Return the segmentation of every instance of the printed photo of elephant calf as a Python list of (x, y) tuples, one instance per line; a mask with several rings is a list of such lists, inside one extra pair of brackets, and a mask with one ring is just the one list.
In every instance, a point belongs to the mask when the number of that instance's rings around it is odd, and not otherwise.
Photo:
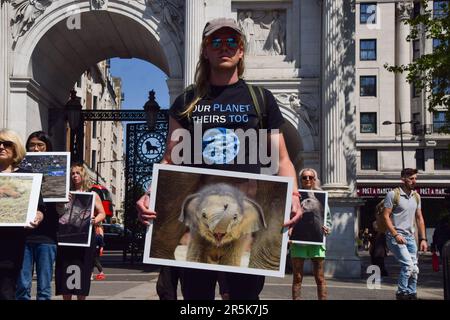
[(187, 197), (183, 204), (180, 220), (188, 226), (190, 231), (190, 239), (187, 251), (187, 261), (235, 266), (249, 266), (240, 264), (245, 249), (251, 244), (252, 239), (251, 234), (267, 227), (264, 218), (263, 211), (259, 204), (245, 196), (240, 190), (228, 184), (220, 183), (206, 186), (198, 192)]
[(290, 239), (293, 243), (318, 244), (325, 245), (325, 238), (322, 227), (323, 227), (326, 220), (324, 207), (326, 209), (327, 201), (327, 193), (322, 191), (300, 190), (301, 198), (301, 205), (304, 211), (302, 219), (294, 226)]
[(288, 220), (290, 215), (290, 202), (292, 191), (292, 180), (288, 178), (204, 169), (169, 165), (155, 164), (151, 190), (150, 206), (156, 213), (156, 217), (146, 235), (144, 254), (144, 263), (233, 272), (280, 277), (284, 276), (284, 270), (288, 238), (287, 232), (282, 232), (283, 222)]

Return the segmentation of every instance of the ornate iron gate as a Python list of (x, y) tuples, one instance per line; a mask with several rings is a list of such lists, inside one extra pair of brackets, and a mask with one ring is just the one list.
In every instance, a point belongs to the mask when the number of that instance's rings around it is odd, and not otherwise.
[(135, 123), (127, 124), (126, 147), (126, 174), (125, 221), (125, 227), (132, 232), (131, 255), (131, 262), (133, 262), (137, 253), (142, 252), (145, 235), (145, 229), (143, 225), (138, 222), (135, 206), (136, 202), (149, 187), (152, 180), (153, 164), (161, 161), (165, 152), (168, 129), (168, 115), (167, 110), (161, 110), (158, 113), (155, 129), (150, 131), (146, 123)]

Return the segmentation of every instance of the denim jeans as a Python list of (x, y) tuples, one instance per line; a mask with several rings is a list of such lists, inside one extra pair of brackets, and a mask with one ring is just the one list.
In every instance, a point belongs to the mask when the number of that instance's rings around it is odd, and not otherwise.
[(26, 243), (22, 269), (17, 280), (16, 297), (19, 300), (30, 300), (31, 298), (32, 276), (33, 278), (34, 265), (36, 265), (37, 283), (37, 300), (50, 300), (52, 295), (51, 286), (53, 271), (53, 267), (56, 255), (56, 245), (54, 244)]
[(407, 243), (405, 244), (398, 244), (395, 239), (395, 238), (388, 234), (386, 236), (387, 245), (389, 249), (393, 254), (397, 260), (400, 264), (400, 270), (398, 282), (398, 289), (397, 293), (413, 294), (416, 293), (417, 281), (419, 272), (417, 256), (417, 247), (414, 235), (408, 236), (401, 234), (405, 239)]

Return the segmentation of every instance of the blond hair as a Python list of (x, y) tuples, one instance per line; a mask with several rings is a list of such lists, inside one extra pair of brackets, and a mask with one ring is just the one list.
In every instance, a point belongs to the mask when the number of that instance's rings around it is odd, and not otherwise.
[(14, 146), (13, 151), (13, 164), (12, 162), (13, 167), (16, 167), (21, 163), (24, 158), (26, 154), (26, 150), (22, 141), (22, 140), (18, 134), (14, 131), (7, 129), (1, 129), (0, 132), (0, 140), (5, 141), (9, 141), (13, 142)]
[(301, 170), (299, 174), (300, 178), (302, 177), (304, 173), (308, 171), (313, 173), (315, 179), (313, 183), (313, 190), (322, 190), (320, 186), (320, 179), (319, 181), (318, 175), (315, 169), (309, 168), (305, 168)]
[[(75, 168), (80, 168), (80, 170), (82, 181), (82, 190), (86, 192), (87, 191), (90, 189), (90, 179), (84, 166), (84, 164), (80, 163), (75, 163), (71, 165), (71, 173), (74, 167)], [(70, 189), (73, 190), (75, 189), (75, 186), (73, 185), (72, 178), (70, 181)]]
[[(194, 98), (188, 105), (185, 111), (181, 112), (181, 116), (190, 117), (194, 109), (196, 104), (204, 97), (209, 93), (210, 89), (210, 74), (211, 70), (209, 60), (204, 56), (204, 52), (208, 44), (208, 37), (205, 37), (202, 41), (200, 51), (199, 60), (197, 64), (194, 79), (195, 79), (194, 90)], [(239, 47), (244, 53), (237, 66), (238, 72), (238, 77), (242, 78), (245, 71), (245, 63), (244, 59), (245, 53), (245, 42), (243, 36), (239, 36)]]

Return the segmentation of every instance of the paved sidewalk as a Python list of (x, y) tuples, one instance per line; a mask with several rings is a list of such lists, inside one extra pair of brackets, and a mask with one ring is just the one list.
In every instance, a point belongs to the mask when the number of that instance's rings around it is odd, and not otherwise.
[[(157, 267), (149, 265), (135, 264), (137, 265), (122, 264), (119, 256), (107, 255), (104, 259), (104, 264), (106, 277), (104, 281), (93, 281), (91, 287), (91, 295), (87, 298), (91, 300), (159, 300), (156, 291)], [(389, 276), (382, 279), (380, 289), (367, 289), (366, 279), (370, 276), (364, 272), (370, 264), (370, 257), (366, 251), (360, 253), (362, 265), (360, 279), (343, 279), (327, 278), (329, 300), (395, 300), (396, 283), (399, 267), (392, 256), (387, 257), (386, 264)], [(420, 271), (418, 289), (418, 297), (422, 300), (443, 300), (443, 282), (442, 271), (436, 273), (432, 271), (431, 262), (431, 254), (420, 254), (419, 263)], [(288, 274), (283, 278), (277, 278), (267, 277), (265, 286), (260, 296), (261, 300), (291, 300), (291, 292), (292, 275)], [(312, 275), (305, 275), (302, 293), (303, 300), (316, 300), (316, 286)], [(33, 297), (35, 294), (36, 282), (33, 282)], [(179, 299), (182, 299), (181, 292), (179, 292)], [(56, 301), (62, 297), (54, 297)], [(218, 292), (216, 298), (220, 299)]]

